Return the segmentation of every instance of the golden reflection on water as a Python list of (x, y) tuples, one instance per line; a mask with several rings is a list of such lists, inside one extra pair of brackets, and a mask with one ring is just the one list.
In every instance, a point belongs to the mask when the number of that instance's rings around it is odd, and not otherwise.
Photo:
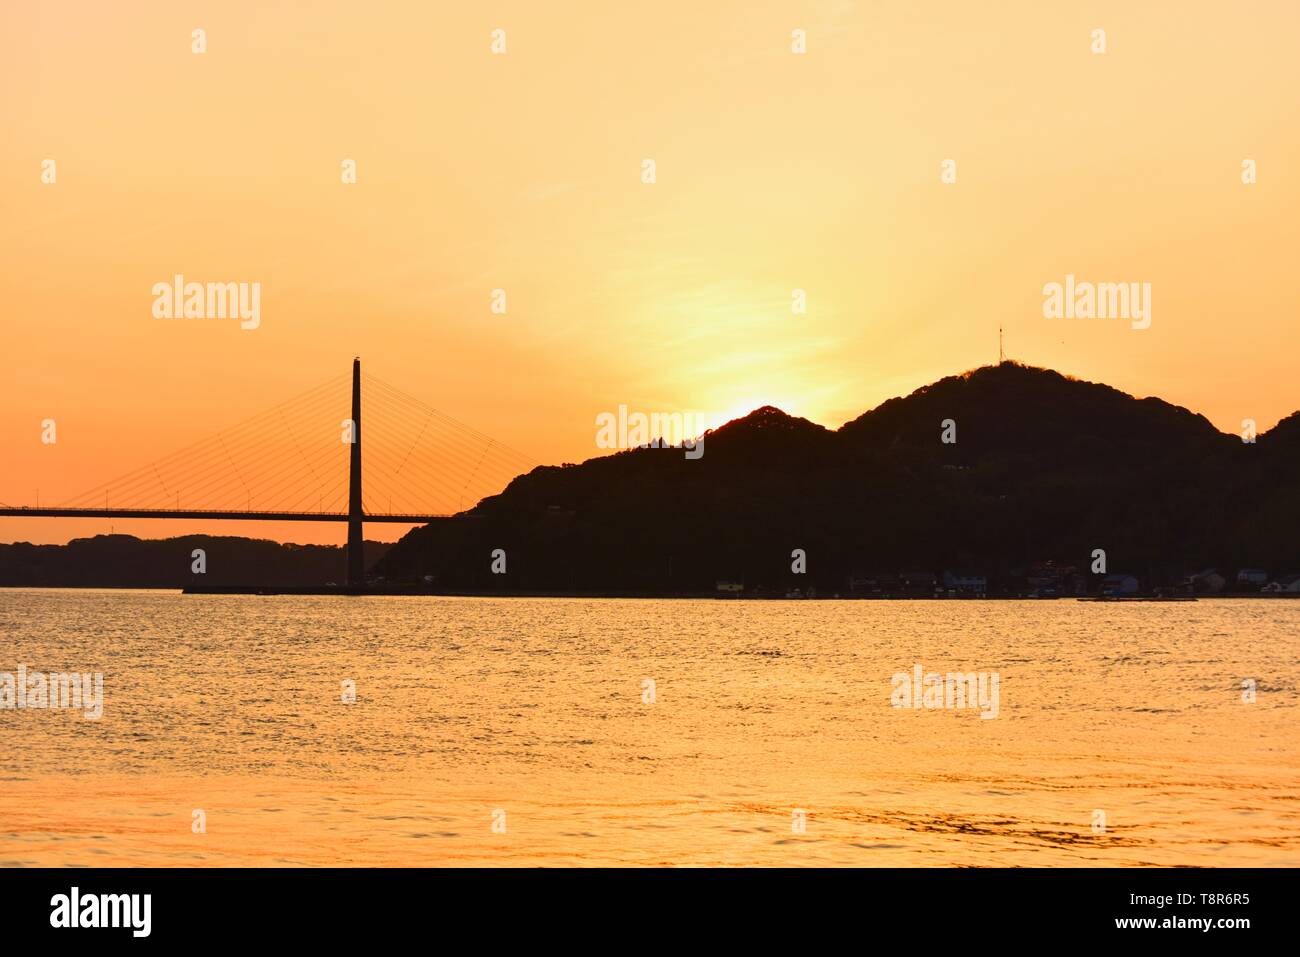
[[(198, 596), (159, 592), (0, 590), (0, 670), (103, 671), (105, 712), (97, 722), (70, 711), (0, 710), (0, 865), (763, 865), (900, 866), (1121, 865), (1296, 866), (1299, 861), (1300, 602), (1229, 600), (1167, 605), (1058, 602), (771, 602)], [(890, 707), (891, 676), (919, 664), (927, 671), (998, 671), (1000, 714)], [(1245, 678), (1258, 682), (1254, 704), (1241, 700)], [(356, 703), (341, 701), (343, 681), (356, 682)], [(193, 832), (193, 811), (205, 814), (206, 833)], [(643, 701), (645, 678), (654, 680), (654, 703)]]

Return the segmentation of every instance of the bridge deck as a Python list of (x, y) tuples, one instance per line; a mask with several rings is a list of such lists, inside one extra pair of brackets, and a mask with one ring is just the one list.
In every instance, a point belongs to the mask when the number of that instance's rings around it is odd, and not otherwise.
[[(253, 511), (153, 509), (3, 507), (0, 511), (0, 516), (31, 517), (68, 517), (134, 519), (190, 519), (330, 522), (348, 522), (348, 512), (334, 513), (287, 511)], [(361, 521), (368, 523), (422, 524), (453, 519), (454, 515), (392, 514), (364, 514)]]

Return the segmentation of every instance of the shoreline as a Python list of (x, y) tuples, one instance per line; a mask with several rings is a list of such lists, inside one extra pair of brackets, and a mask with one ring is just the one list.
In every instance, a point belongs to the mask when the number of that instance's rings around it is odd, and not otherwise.
[(145, 585), (74, 585), (40, 584), (18, 585), (4, 584), (0, 590), (172, 591), (187, 595), (317, 596), (372, 597), (568, 598), (577, 599), (686, 599), (734, 602), (803, 601), (939, 601), (948, 602), (1033, 601), (1037, 602), (1068, 601), (1095, 603), (1162, 603), (1242, 599), (1277, 600), (1300, 599), (1300, 593), (1248, 593), (1230, 592), (1189, 596), (1128, 595), (1122, 596), (1068, 595), (1045, 598), (1011, 594), (972, 596), (822, 594), (812, 596), (789, 597), (775, 594), (747, 596), (719, 595), (709, 592), (655, 592), (624, 590), (585, 591), (519, 590), (474, 591), (470, 590), (437, 590), (425, 588), (378, 587), (358, 588), (314, 586), (221, 585), (217, 586)]

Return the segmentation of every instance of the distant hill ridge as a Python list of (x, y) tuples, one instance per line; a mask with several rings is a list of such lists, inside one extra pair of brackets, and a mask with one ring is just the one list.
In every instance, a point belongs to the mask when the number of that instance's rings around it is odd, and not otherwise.
[[(948, 377), (880, 405), (834, 431), (767, 405), (708, 433), (700, 460), (660, 449), (632, 449), (565, 466), (536, 468), (470, 510), (476, 521), (413, 529), (375, 568), (390, 579), (432, 578), (447, 590), (709, 591), (720, 578), (779, 588), (814, 585), (823, 591), (840, 591), (854, 570), (977, 568), (993, 579), (1046, 560), (1086, 566), (1094, 548), (1106, 549), (1110, 570), (1131, 572), (1152, 584), (1177, 581), (1193, 570), (1210, 566), (1300, 569), (1300, 412), (1249, 444), (1219, 431), (1203, 416), (1155, 398), (1138, 399), (1111, 387), (1072, 378), (1055, 371), (1007, 362)], [(791, 552), (798, 547), (807, 553), (807, 574), (791, 574)], [(507, 573), (492, 574), (490, 552), (505, 549)], [(956, 442), (941, 442), (944, 420), (953, 420)]]
[[(299, 545), (243, 537), (194, 535), (155, 540), (140, 539), (130, 535), (116, 534), (75, 539), (64, 545), (40, 545), (24, 542), (0, 545), (0, 586), (97, 587), (185, 587), (192, 584), (303, 587), (317, 586), (344, 579), (344, 550), (337, 546)], [(366, 558), (373, 564), (385, 554), (390, 543), (365, 542)], [(193, 574), (193, 550), (202, 549), (206, 568), (204, 574)]]

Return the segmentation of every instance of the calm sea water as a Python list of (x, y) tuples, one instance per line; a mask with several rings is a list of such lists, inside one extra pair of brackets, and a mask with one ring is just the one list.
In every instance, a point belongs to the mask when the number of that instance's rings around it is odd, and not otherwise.
[[(104, 714), (97, 722), (71, 710), (0, 710), (0, 865), (26, 865), (1300, 865), (1300, 602), (1231, 600), (1178, 604), (1089, 604), (1074, 602), (770, 602), (199, 596), (164, 592), (0, 590), (0, 670), (103, 672)], [(925, 672), (997, 672), (998, 717), (984, 720), (977, 709), (892, 708), (891, 678), (920, 664)], [(1243, 702), (1243, 679), (1256, 681), (1256, 700)], [(343, 702), (347, 681), (355, 682), (356, 702)]]

